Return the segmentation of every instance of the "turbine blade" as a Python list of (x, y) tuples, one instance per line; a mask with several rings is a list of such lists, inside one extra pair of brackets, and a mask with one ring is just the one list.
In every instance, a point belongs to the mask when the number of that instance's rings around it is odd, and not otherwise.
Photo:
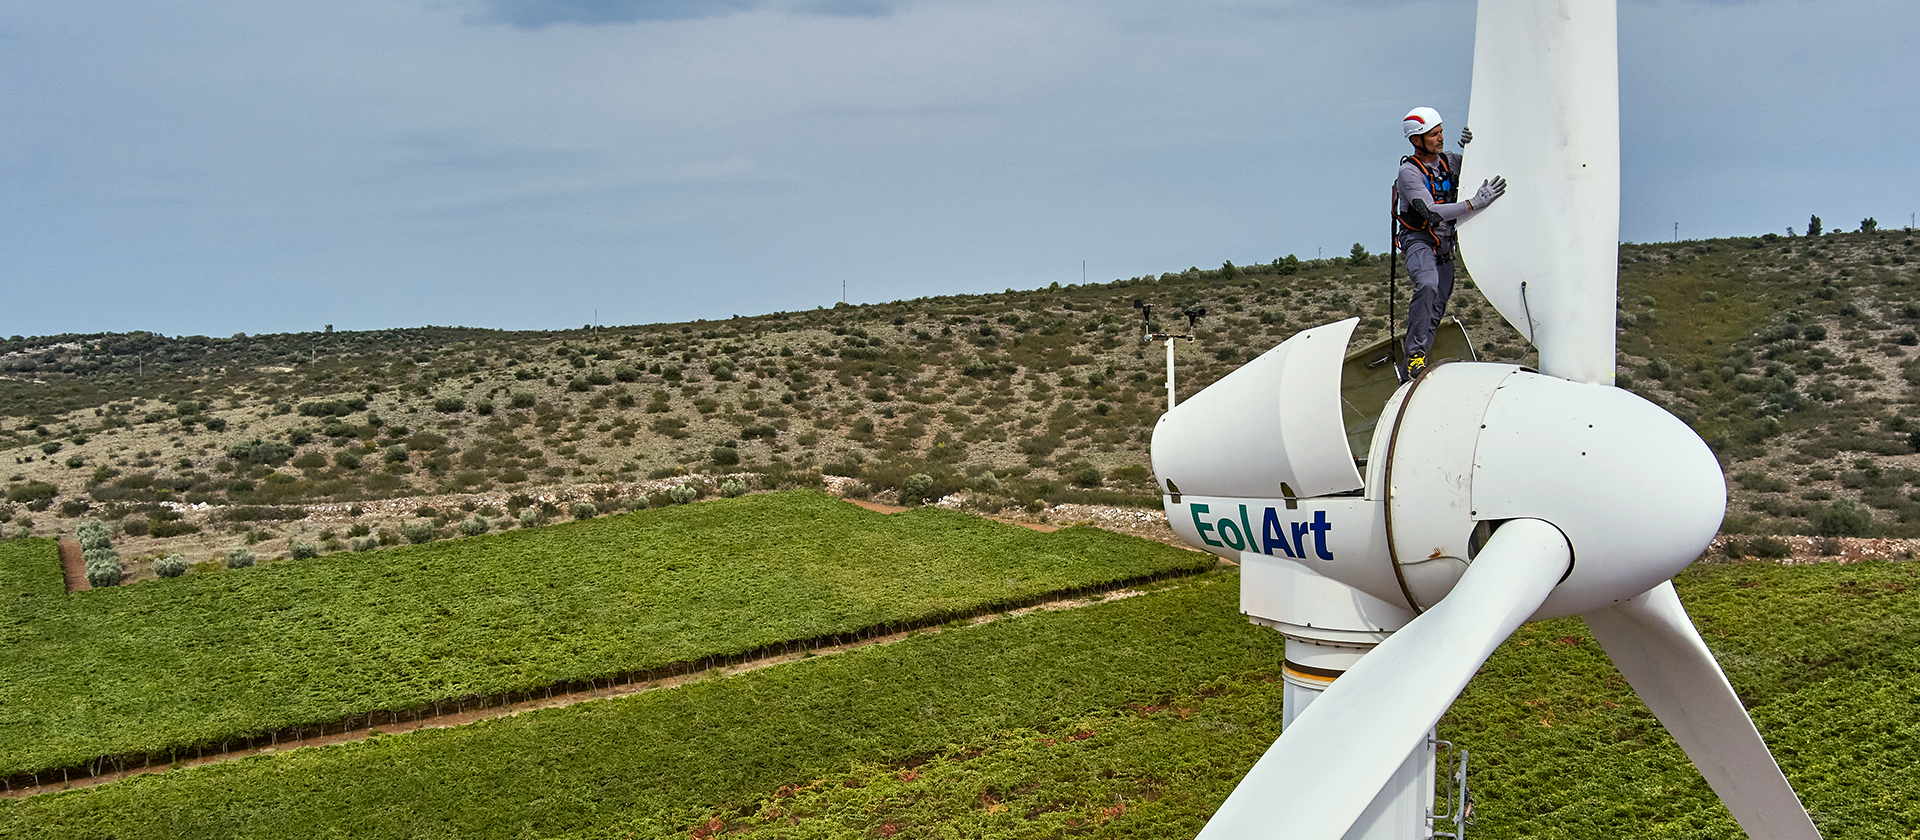
[(1707, 645), (1696, 630), (1669, 581), (1626, 601), (1582, 616), (1618, 669), (1690, 758), (1752, 840), (1819, 840), (1820, 834), (1778, 766)]
[(1449, 595), (1365, 656), (1305, 710), (1262, 757), (1198, 835), (1203, 840), (1243, 840), (1268, 837), (1296, 840), (1337, 840), (1350, 828), (1497, 646), (1543, 602), (1567, 570), (1572, 551), (1558, 529), (1538, 520), (1511, 520), (1496, 531)]
[(1498, 311), (1538, 348), (1541, 372), (1575, 381), (1613, 385), (1619, 210), (1619, 123), (1616, 12), (1613, 0), (1480, 0), (1477, 13), (1469, 121), (1475, 137), (1463, 156), (1460, 197), (1466, 201), (1483, 180), (1503, 175), (1510, 185), (1504, 196), (1459, 224), (1460, 252), (1476, 284)]

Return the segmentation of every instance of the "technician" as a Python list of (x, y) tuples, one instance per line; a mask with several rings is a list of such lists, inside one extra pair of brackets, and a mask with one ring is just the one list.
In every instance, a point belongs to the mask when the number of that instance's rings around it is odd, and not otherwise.
[[(1403, 131), (1415, 151), (1402, 159), (1394, 191), (1394, 213), (1398, 221), (1396, 238), (1414, 286), (1405, 343), (1407, 378), (1418, 376), (1426, 367), (1426, 358), (1453, 289), (1455, 268), (1455, 221), (1470, 212), (1487, 206), (1503, 194), (1507, 183), (1500, 176), (1484, 182), (1473, 196), (1464, 202), (1458, 200), (1458, 179), (1462, 154), (1445, 152), (1442, 122), (1436, 109), (1421, 106), (1410, 111), (1403, 120)], [(1463, 129), (1459, 144), (1463, 149), (1472, 139), (1470, 130)]]

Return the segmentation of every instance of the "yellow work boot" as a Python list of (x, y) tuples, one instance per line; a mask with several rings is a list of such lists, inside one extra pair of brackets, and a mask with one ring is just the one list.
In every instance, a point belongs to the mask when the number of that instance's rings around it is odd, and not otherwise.
[(1407, 365), (1407, 373), (1409, 379), (1415, 378), (1423, 372), (1426, 366), (1426, 360), (1424, 354), (1415, 354), (1409, 358)]

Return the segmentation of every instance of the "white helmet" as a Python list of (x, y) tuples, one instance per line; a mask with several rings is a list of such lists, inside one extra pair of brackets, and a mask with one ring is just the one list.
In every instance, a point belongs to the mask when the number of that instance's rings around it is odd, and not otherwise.
[(1419, 107), (1410, 111), (1403, 119), (1403, 129), (1405, 138), (1423, 134), (1441, 125), (1441, 116), (1435, 109), (1427, 107)]

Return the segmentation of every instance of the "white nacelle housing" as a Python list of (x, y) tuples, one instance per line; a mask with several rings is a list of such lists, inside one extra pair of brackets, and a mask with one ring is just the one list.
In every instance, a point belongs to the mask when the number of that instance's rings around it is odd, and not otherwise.
[(1341, 367), (1348, 341), (1359, 320), (1350, 319), (1301, 332), (1216, 382), (1160, 417), (1151, 442), (1152, 463), (1163, 492), (1248, 498), (1312, 497), (1352, 491), (1363, 485), (1347, 444), (1340, 406)]

